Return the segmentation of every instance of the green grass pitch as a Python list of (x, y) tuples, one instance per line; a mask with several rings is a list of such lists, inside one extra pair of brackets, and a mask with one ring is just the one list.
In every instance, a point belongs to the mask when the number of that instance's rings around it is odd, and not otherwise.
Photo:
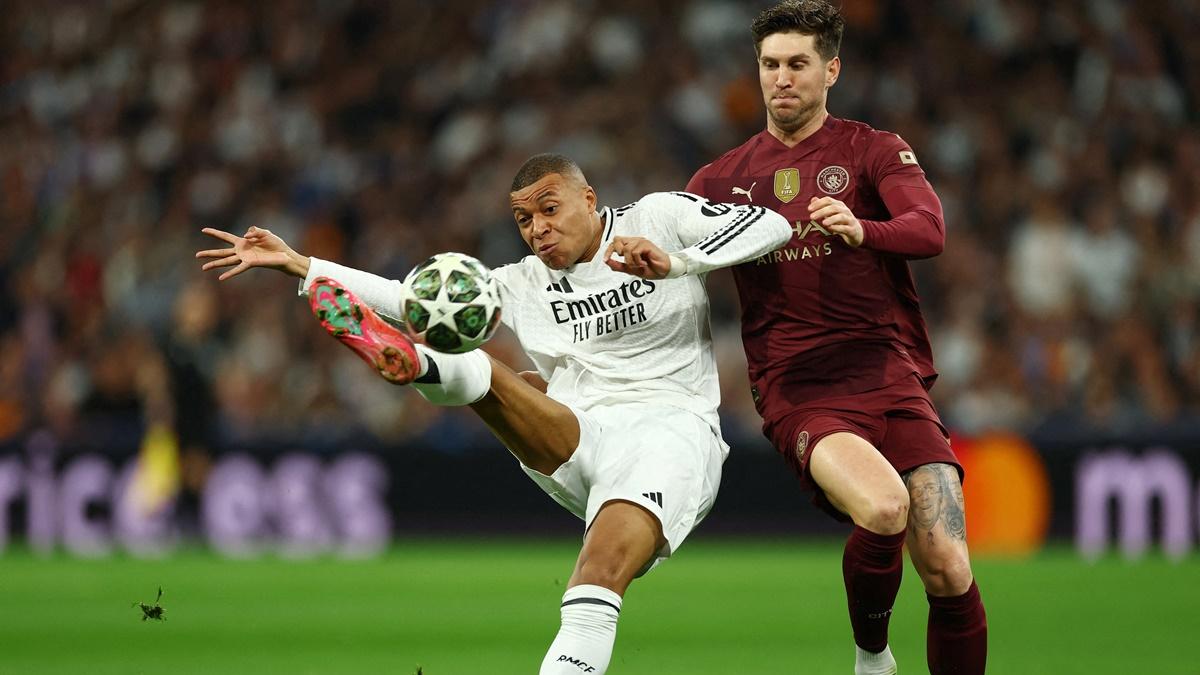
[[(13, 549), (0, 556), (0, 673), (26, 674), (381, 673), (444, 675), (534, 673), (557, 627), (559, 601), (576, 552), (578, 541), (433, 541), (399, 542), (388, 556), (366, 561), (261, 559), (233, 562), (195, 551), (163, 560), (41, 558)], [(840, 546), (835, 542), (706, 539), (701, 532), (676, 557), (635, 583), (627, 595), (610, 673), (615, 675), (851, 673), (852, 649), (840, 579)], [(1200, 674), (1195, 648), (1200, 630), (1200, 560), (1195, 556), (1176, 564), (1154, 557), (1132, 563), (1113, 557), (1090, 565), (1063, 547), (1026, 560), (978, 559), (974, 564), (990, 615), (989, 673)], [(926, 605), (919, 581), (909, 565), (892, 623), (892, 645), (903, 673), (923, 673)], [(161, 584), (166, 622), (142, 621), (136, 601), (151, 603)]]

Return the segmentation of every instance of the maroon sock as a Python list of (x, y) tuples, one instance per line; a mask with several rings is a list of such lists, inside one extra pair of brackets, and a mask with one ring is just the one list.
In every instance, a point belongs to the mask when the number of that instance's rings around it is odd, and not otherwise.
[(987, 648), (987, 627), (985, 610), (976, 584), (972, 582), (970, 587), (963, 595), (952, 597), (938, 597), (927, 595), (930, 606), (927, 639), (927, 654), (929, 670), (932, 675), (982, 675), (985, 671)]
[(904, 531), (890, 535), (877, 534), (860, 527), (855, 527), (845, 546), (843, 561), (843, 573), (847, 594), (850, 619), (856, 644), (863, 649), (873, 652), (880, 652), (887, 646), (889, 620), (902, 577)]

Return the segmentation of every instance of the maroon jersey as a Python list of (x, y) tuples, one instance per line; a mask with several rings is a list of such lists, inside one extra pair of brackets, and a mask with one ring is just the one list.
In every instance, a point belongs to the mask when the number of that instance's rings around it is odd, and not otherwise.
[[(875, 389), (916, 372), (929, 387), (936, 376), (927, 333), (907, 260), (940, 254), (945, 236), (941, 205), (909, 146), (896, 134), (874, 130), (866, 124), (828, 116), (820, 130), (790, 149), (765, 130), (695, 173), (686, 190), (717, 202), (750, 203), (774, 209), (794, 224), (794, 236), (783, 248), (732, 268), (742, 306), (742, 336), (759, 413), (768, 421), (805, 402)], [(810, 198), (827, 196), (843, 201), (863, 224), (863, 246), (855, 249), (808, 218)]]

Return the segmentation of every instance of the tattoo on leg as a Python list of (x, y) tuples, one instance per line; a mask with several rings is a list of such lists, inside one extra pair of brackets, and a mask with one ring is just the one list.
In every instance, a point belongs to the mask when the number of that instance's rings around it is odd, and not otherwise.
[(956, 469), (952, 466), (945, 464), (940, 464), (941, 475), (946, 495), (945, 527), (952, 538), (962, 541), (966, 540), (965, 517), (965, 501), (959, 477)]
[(957, 471), (952, 465), (942, 463), (922, 465), (904, 475), (903, 479), (910, 493), (910, 520), (917, 529), (926, 533), (932, 543), (933, 527), (941, 520), (946, 533), (956, 540), (966, 540), (965, 525), (964, 499)]
[(941, 511), (941, 492), (939, 488), (937, 474), (930, 465), (924, 465), (906, 474), (904, 479), (910, 494), (910, 516), (913, 523), (921, 530), (931, 530), (936, 523)]

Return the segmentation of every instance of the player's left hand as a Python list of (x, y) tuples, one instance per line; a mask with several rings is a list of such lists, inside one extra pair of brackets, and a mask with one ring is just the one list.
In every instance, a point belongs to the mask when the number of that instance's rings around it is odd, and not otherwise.
[(863, 228), (861, 223), (844, 203), (831, 197), (818, 198), (814, 197), (809, 202), (810, 219), (816, 222), (831, 233), (839, 235), (848, 245), (855, 248), (862, 245), (864, 237)]
[[(619, 236), (614, 238), (604, 253), (604, 263), (613, 270), (642, 278), (655, 280), (665, 278), (671, 269), (671, 262), (669, 256), (652, 242), (642, 237), (625, 237)], [(619, 261), (613, 258), (614, 254), (622, 256), (624, 261)]]

